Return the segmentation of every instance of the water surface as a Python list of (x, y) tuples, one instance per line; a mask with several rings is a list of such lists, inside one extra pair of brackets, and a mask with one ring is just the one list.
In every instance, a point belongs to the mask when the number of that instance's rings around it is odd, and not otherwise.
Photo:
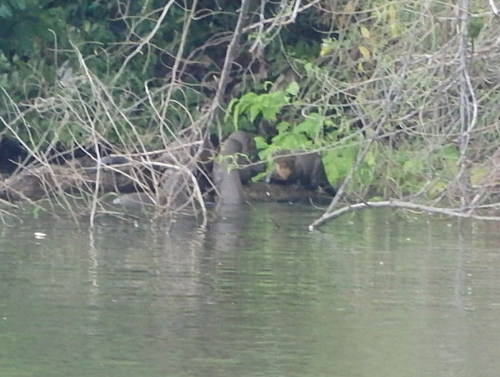
[[(322, 212), (304, 205), (269, 204), (228, 209), (204, 231), (197, 228), (194, 219), (180, 219), (168, 233), (145, 220), (130, 222), (109, 218), (101, 219), (93, 230), (68, 220), (25, 216), (20, 224), (0, 228), (0, 376), (21, 376), (208, 376), (347, 376), (351, 377), (424, 376), (500, 376), (500, 288), (499, 224), (461, 221), (454, 219), (413, 215), (386, 210), (370, 210), (342, 217), (311, 233), (306, 226)], [(45, 239), (36, 239), (35, 232), (46, 233)]]

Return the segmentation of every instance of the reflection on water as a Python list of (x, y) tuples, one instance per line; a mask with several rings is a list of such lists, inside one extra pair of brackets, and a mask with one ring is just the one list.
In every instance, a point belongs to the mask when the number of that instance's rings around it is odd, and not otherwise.
[[(469, 222), (431, 217), (409, 218), (390, 211), (368, 211), (341, 218), (312, 233), (305, 229), (319, 213), (308, 206), (266, 205), (240, 208), (228, 206), (205, 231), (197, 229), (195, 220), (180, 219), (167, 235), (146, 221), (131, 224), (108, 218), (92, 231), (61, 220), (29, 220), (15, 227), (3, 227), (0, 236), (0, 376), (361, 376), (497, 376), (500, 372), (498, 337), (500, 333), (500, 261), (498, 224)], [(45, 239), (36, 239), (34, 232), (46, 233)]]

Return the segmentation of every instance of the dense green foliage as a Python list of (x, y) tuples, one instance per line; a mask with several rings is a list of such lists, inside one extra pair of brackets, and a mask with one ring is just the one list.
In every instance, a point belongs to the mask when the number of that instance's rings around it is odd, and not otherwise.
[[(221, 137), (235, 129), (245, 129), (256, 133), (263, 160), (280, 149), (315, 149), (323, 152), (329, 178), (337, 185), (349, 176), (349, 191), (361, 196), (387, 196), (423, 193), (427, 198), (454, 197), (464, 171), (465, 161), (472, 162), (475, 183), (485, 179), (484, 158), (496, 150), (498, 113), (490, 110), (497, 101), (498, 73), (491, 67), (497, 56), (483, 48), (496, 33), (489, 14), (474, 3), (460, 16), (451, 5), (437, 2), (377, 0), (363, 1), (348, 0), (305, 3), (283, 0), (279, 2), (251, 2), (238, 51), (230, 67), (229, 78), (222, 97), (225, 114), (202, 126)], [(33, 151), (43, 150), (49, 145), (91, 145), (96, 142), (113, 144), (119, 149), (150, 150), (160, 147), (198, 120), (216, 93), (227, 49), (238, 20), (239, 3), (230, 0), (169, 2), (153, 0), (123, 2), (91, 0), (0, 0), (0, 58), (1, 116), (5, 133), (20, 139)], [(482, 55), (469, 57), (473, 47)]]

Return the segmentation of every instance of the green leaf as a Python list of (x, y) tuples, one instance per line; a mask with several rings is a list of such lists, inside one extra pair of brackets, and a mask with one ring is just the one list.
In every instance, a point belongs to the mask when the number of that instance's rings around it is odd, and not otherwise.
[(239, 101), (239, 99), (237, 98), (232, 98), (228, 105), (227, 113), (226, 113), (225, 117), (225, 121), (227, 121), (232, 113), (234, 117), (235, 106)]
[(310, 138), (316, 139), (320, 133), (324, 125), (325, 117), (320, 115), (316, 113), (312, 113), (303, 121), (296, 126), (293, 131), (295, 133), (302, 133), (306, 134)]
[(261, 104), (257, 102), (258, 103), (254, 103), (249, 106), (249, 118), (251, 122), (253, 122), (261, 112), (262, 108), (262, 106)]
[(371, 56), (371, 54), (369, 48), (365, 46), (359, 44), (358, 49), (362, 55), (365, 60), (370, 60)]
[(371, 167), (375, 167), (376, 165), (377, 159), (377, 155), (371, 148), (367, 153), (365, 157), (364, 161), (367, 165)]
[(275, 145), (271, 144), (268, 148), (262, 150), (258, 152), (260, 160), (265, 161), (270, 161), (273, 155), (274, 155), (281, 149)]
[(364, 26), (361, 26), (360, 29), (360, 31), (363, 37), (368, 39), (371, 38), (371, 34), (369, 30), (369, 29)]
[(286, 93), (290, 95), (294, 96), (298, 94), (300, 90), (299, 84), (295, 81), (294, 81), (290, 83), (286, 89)]
[(422, 169), (422, 162), (420, 158), (412, 158), (408, 160), (403, 164), (403, 171), (406, 173), (417, 173), (421, 171)]
[(291, 149), (289, 150), (306, 149), (312, 146), (312, 143), (303, 134), (285, 133), (284, 134), (280, 134), (274, 137), (272, 141), (272, 144), (281, 148), (282, 149)]
[(256, 146), (258, 150), (265, 149), (269, 147), (269, 146), (265, 140), (262, 136), (257, 136), (253, 139), (255, 139)]
[(349, 173), (355, 161), (357, 151), (353, 146), (348, 148), (343, 148), (331, 150), (327, 151), (323, 157), (323, 162), (325, 166), (325, 170), (328, 178), (330, 182), (334, 184), (340, 181), (346, 177)]
[(283, 133), (288, 132), (288, 131), (290, 127), (290, 123), (289, 123), (285, 121), (281, 121), (276, 127), (278, 131), (280, 134)]
[(472, 40), (473, 39), (477, 38), (484, 26), (484, 20), (481, 18), (471, 18), (469, 24), (469, 36)]

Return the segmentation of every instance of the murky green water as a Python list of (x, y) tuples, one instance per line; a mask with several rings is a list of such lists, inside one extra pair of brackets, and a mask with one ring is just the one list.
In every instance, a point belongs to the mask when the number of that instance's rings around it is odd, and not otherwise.
[[(72, 221), (27, 219), (20, 225), (0, 229), (0, 377), (35, 376), (129, 377), (186, 376), (232, 377), (237, 376), (344, 376), (348, 377), (429, 376), (500, 376), (500, 225), (433, 217), (407, 218), (390, 211), (368, 211), (338, 219), (315, 233), (304, 229), (320, 213), (306, 206), (265, 205), (228, 212), (205, 232), (198, 231), (189, 220), (178, 221), (168, 237), (144, 221), (133, 224), (110, 219), (102, 220), (92, 233), (84, 227), (78, 229)], [(46, 233), (46, 239), (36, 239), (34, 232)]]

